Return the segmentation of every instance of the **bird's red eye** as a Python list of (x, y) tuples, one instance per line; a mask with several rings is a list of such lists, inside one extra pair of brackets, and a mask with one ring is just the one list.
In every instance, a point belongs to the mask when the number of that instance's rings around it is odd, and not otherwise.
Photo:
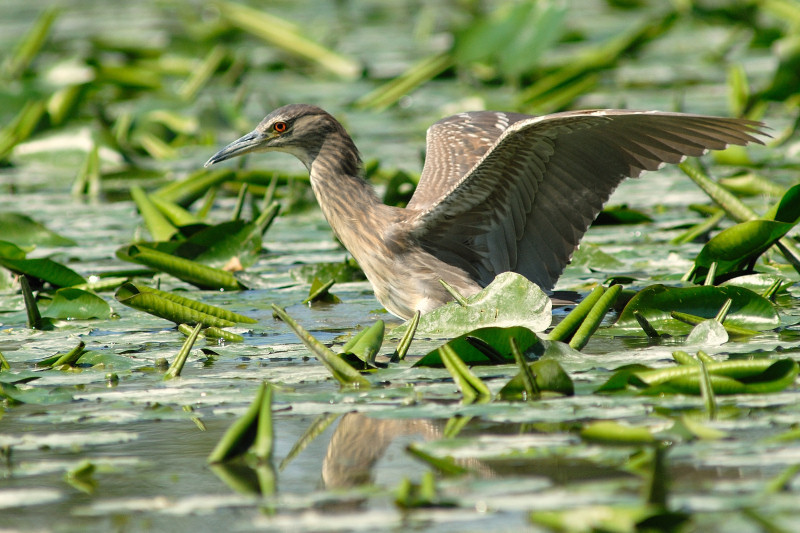
[(286, 131), (288, 127), (286, 123), (281, 121), (280, 122), (276, 122), (273, 126), (273, 130), (278, 133), (282, 133)]

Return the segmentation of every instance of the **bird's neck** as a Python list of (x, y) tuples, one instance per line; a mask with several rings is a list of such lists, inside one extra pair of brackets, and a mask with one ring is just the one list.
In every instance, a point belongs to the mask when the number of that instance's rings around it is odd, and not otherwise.
[(364, 179), (360, 161), (357, 166), (350, 162), (340, 160), (333, 157), (328, 157), (321, 151), (319, 156), (309, 165), (310, 177), (312, 188), (325, 217), (336, 235), (348, 250), (356, 256), (356, 260), (361, 261), (358, 251), (364, 249), (364, 241), (373, 238), (380, 238), (388, 221), (385, 212), (391, 208), (382, 203), (372, 186)]

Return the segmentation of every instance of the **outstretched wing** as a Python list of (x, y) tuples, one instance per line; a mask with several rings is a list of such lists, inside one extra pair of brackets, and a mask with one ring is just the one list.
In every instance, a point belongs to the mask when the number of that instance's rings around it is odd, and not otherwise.
[(529, 115), (490, 111), (473, 111), (458, 114), (440, 120), (429, 127), (427, 134), (425, 163), (415, 192), (407, 207), (410, 209), (427, 210), (440, 201), (442, 192), (451, 190), (473, 167), (496, 142), (509, 126), (521, 120), (533, 118)]
[(665, 163), (677, 163), (687, 156), (699, 156), (709, 149), (722, 149), (731, 144), (742, 145), (760, 141), (753, 135), (762, 134), (759, 123), (745, 120), (653, 111), (595, 110), (559, 113), (540, 117), (525, 117), (514, 121), (491, 142), (491, 135), (481, 138), (480, 131), (488, 131), (483, 126), (473, 133), (468, 126), (444, 122), (442, 130), (448, 135), (429, 132), (427, 161), (418, 190), (407, 207), (420, 211), (408, 221), (410, 232), (428, 252), (467, 271), (483, 284), (488, 284), (499, 272), (516, 271), (546, 289), (551, 288), (562, 272), (579, 241), (616, 187), (625, 177), (637, 177), (645, 170), (655, 170)]

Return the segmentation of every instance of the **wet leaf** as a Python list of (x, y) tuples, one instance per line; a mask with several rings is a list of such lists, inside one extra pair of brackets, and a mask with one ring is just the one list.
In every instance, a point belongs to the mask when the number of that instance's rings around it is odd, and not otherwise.
[(179, 279), (203, 289), (241, 290), (241, 286), (234, 276), (229, 272), (220, 269), (207, 266), (194, 261), (175, 256), (141, 245), (131, 245), (117, 249), (117, 256), (123, 260), (127, 260), (153, 268), (170, 274)]
[(24, 214), (6, 212), (0, 214), (0, 225), (3, 229), (3, 236), (5, 240), (23, 247), (36, 245), (41, 246), (75, 246), (76, 242), (49, 230), (44, 226)]
[[(445, 346), (450, 347), (467, 365), (479, 365), (498, 364), (473, 344), (469, 342), (468, 337), (478, 338), (490, 347), (499, 355), (502, 363), (510, 364), (514, 363), (510, 342), (512, 338), (516, 339), (520, 349), (523, 353), (542, 343), (537, 335), (529, 329), (524, 327), (485, 327), (470, 331), (447, 342)], [(418, 361), (414, 366), (440, 367), (443, 365), (438, 348), (431, 351)]]
[(56, 287), (68, 287), (85, 283), (85, 279), (71, 269), (50, 259), (45, 258), (29, 259), (25, 258), (25, 252), (18, 247), (11, 243), (0, 241), (0, 265), (12, 271), (38, 280), (43, 283), (49, 283)]
[(717, 263), (717, 275), (747, 270), (756, 259), (791, 230), (794, 224), (764, 220), (751, 220), (726, 229), (713, 237), (703, 248), (695, 260), (695, 270), (693, 279), (698, 282), (702, 281), (705, 277), (713, 263)]
[(675, 335), (686, 334), (692, 329), (687, 325), (670, 317), (670, 311), (679, 311), (705, 318), (713, 318), (728, 299), (732, 299), (732, 305), (725, 323), (735, 326), (762, 331), (775, 328), (780, 325), (779, 317), (770, 301), (747, 289), (733, 286), (715, 287), (711, 286), (691, 287), (668, 287), (661, 285), (652, 285), (640, 291), (629, 301), (616, 322), (615, 327), (632, 333), (640, 330), (633, 312), (639, 311), (657, 330)]
[[(527, 363), (535, 378), (535, 382), (538, 389), (543, 392), (551, 392), (571, 397), (574, 393), (574, 385), (572, 380), (557, 361), (550, 359), (544, 359), (531, 363)], [(500, 399), (508, 401), (516, 401), (524, 399), (525, 390), (524, 386), (522, 373), (521, 372), (516, 375), (500, 390), (498, 395)]]
[(50, 304), (42, 315), (46, 317), (65, 319), (90, 319), (94, 318), (105, 319), (111, 318), (112, 310), (108, 303), (102, 298), (93, 293), (75, 288), (63, 288), (57, 290), (54, 295)]
[(206, 326), (223, 327), (233, 326), (237, 321), (248, 322), (253, 320), (222, 309), (144, 286), (138, 286), (131, 283), (126, 283), (119, 288), (115, 294), (117, 300), (125, 305), (171, 321), (177, 324), (187, 324), (194, 325), (200, 322)]
[[(781, 391), (793, 383), (798, 373), (798, 364), (790, 359), (772, 360), (760, 359), (758, 360), (741, 360), (707, 363), (705, 366), (708, 372), (711, 389), (716, 395), (743, 394), (757, 394)], [(686, 394), (701, 395), (702, 370), (699, 365), (680, 365), (682, 366), (653, 370), (640, 367), (624, 368), (617, 371), (597, 392), (607, 392), (629, 388), (638, 389), (647, 394)]]
[[(459, 336), (482, 327), (505, 328), (520, 326), (533, 331), (543, 331), (550, 325), (552, 304), (551, 300), (539, 287), (522, 276), (511, 272), (506, 272), (498, 275), (492, 283), (475, 295), (466, 298), (469, 307), (463, 307), (454, 301), (421, 316), (417, 331), (417, 336), (448, 337)], [(405, 324), (391, 331), (394, 336), (402, 335), (407, 325)], [(522, 339), (518, 338), (521, 350), (525, 350)], [(503, 349), (508, 350), (507, 341)]]

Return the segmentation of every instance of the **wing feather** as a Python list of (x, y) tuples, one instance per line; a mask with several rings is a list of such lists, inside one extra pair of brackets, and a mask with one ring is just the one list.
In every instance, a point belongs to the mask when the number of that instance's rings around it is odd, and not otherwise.
[(468, 271), (482, 284), (488, 284), (500, 271), (515, 270), (546, 288), (552, 288), (581, 238), (618, 184), (626, 177), (636, 177), (646, 170), (654, 170), (666, 163), (677, 163), (687, 156), (697, 156), (710, 149), (721, 149), (730, 144), (761, 143), (755, 135), (762, 134), (759, 123), (743, 120), (670, 113), (609, 110), (558, 113), (542, 117), (490, 112), (466, 113), (437, 122), (428, 132), (428, 156), (417, 190), (408, 207), (417, 213), (407, 221), (411, 233), (428, 252)]

